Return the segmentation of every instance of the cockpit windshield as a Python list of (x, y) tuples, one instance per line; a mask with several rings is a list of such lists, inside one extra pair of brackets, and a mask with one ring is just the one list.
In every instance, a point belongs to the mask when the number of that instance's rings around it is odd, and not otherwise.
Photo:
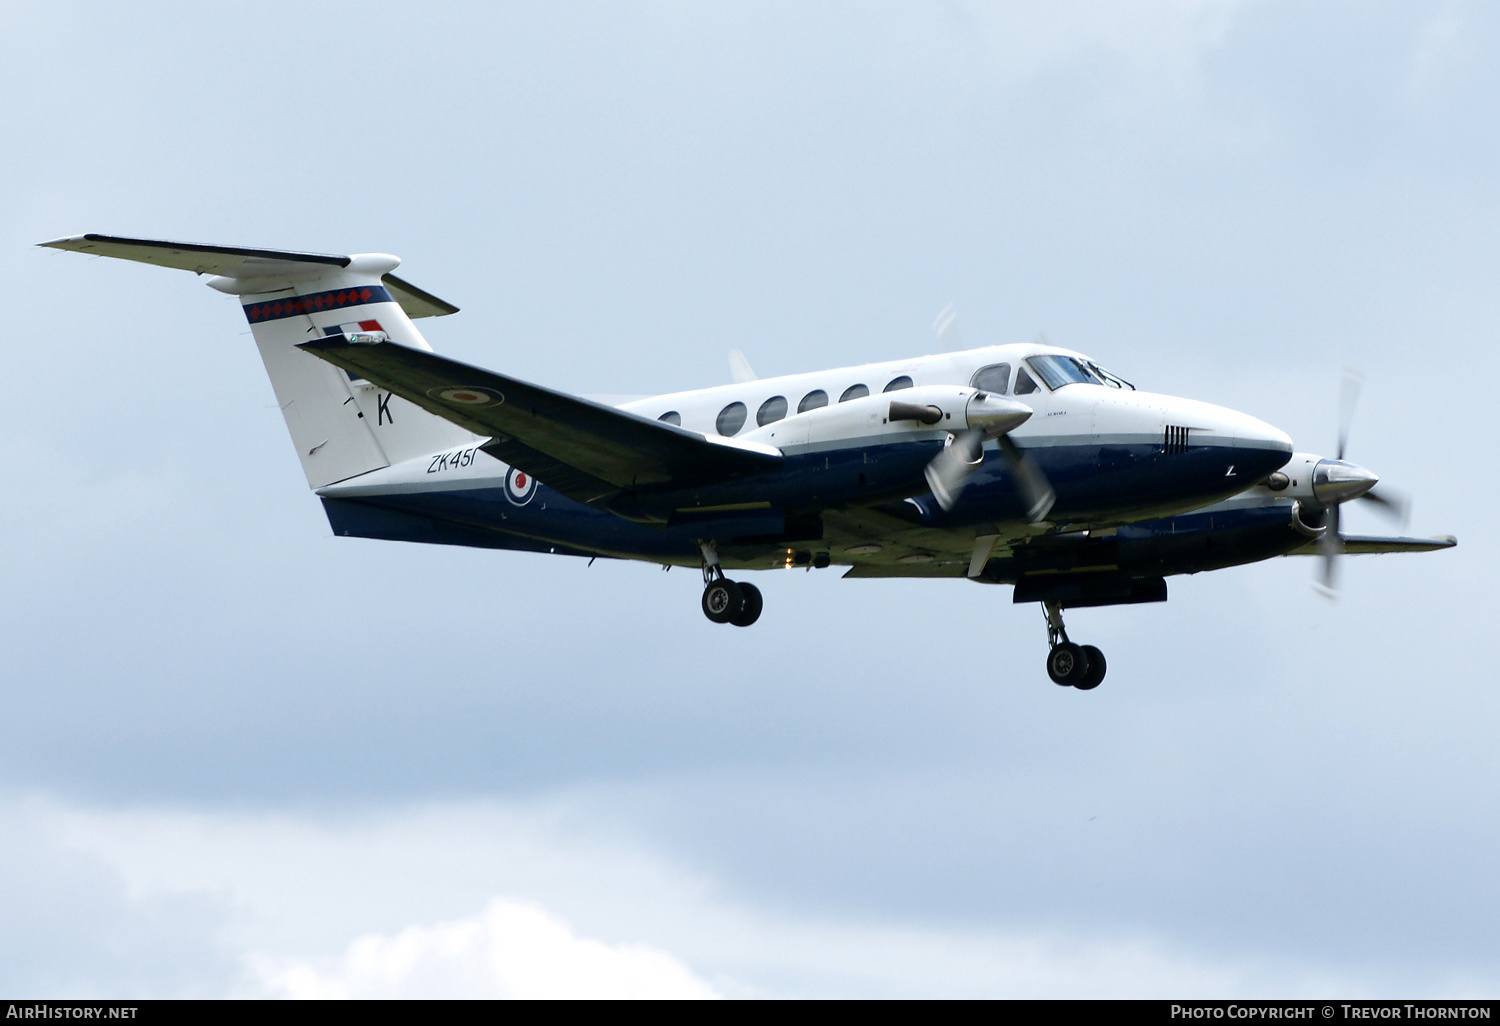
[(1072, 383), (1102, 384), (1102, 380), (1095, 375), (1082, 360), (1071, 357), (1050, 354), (1030, 357), (1026, 361), (1043, 381), (1049, 389), (1054, 391)]
[(1135, 390), (1135, 385), (1113, 374), (1093, 361), (1085, 361), (1090, 370), (1102, 380), (1104, 384), (1117, 388)]
[(1110, 373), (1091, 361), (1075, 357), (1056, 354), (1047, 354), (1030, 357), (1026, 361), (1043, 381), (1049, 389), (1053, 391), (1074, 383), (1082, 383), (1134, 389), (1133, 385)]

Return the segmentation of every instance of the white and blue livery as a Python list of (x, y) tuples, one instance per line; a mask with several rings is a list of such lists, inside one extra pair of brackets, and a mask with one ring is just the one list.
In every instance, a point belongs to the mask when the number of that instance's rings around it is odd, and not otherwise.
[(635, 560), (703, 570), (702, 611), (714, 622), (749, 627), (762, 613), (760, 589), (726, 578), (724, 570), (844, 566), (848, 577), (942, 577), (1013, 586), (1013, 601), (1042, 603), (1049, 631), (1048, 673), (1056, 683), (1091, 690), (1103, 680), (1107, 663), (1098, 648), (1069, 642), (1061, 617), (1065, 608), (1165, 601), (1168, 577), (1294, 554), (1323, 556), (1322, 586), (1331, 591), (1336, 557), (1343, 552), (1425, 551), (1453, 546), (1455, 539), (1346, 537), (1338, 532), (1339, 505), (1360, 497), (1393, 508), (1374, 488), (1376, 475), (1341, 458), (1296, 452), (1287, 434), (1249, 415), (1196, 401), (1141, 391), (1082, 354), (1042, 344), (1007, 345), (760, 380), (732, 353), (735, 384), (612, 404), (572, 395), (435, 355), (412, 321), (458, 309), (394, 275), (399, 259), (383, 254), (336, 256), (130, 239), (90, 234), (47, 242), (45, 246), (193, 271), (242, 304), (306, 476), (337, 535)]

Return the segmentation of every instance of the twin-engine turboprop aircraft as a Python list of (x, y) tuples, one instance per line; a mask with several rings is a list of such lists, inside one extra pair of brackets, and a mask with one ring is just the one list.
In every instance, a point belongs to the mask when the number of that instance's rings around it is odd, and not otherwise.
[(735, 352), (735, 384), (611, 405), (575, 396), (437, 356), (412, 322), (458, 309), (394, 276), (399, 259), (381, 254), (334, 256), (129, 239), (90, 234), (42, 245), (193, 271), (242, 303), (306, 475), (338, 535), (699, 566), (703, 575), (702, 610), (715, 623), (750, 626), (762, 612), (760, 589), (727, 579), (723, 570), (848, 566), (845, 577), (938, 577), (1014, 586), (1013, 601), (1042, 604), (1049, 637), (1048, 673), (1055, 683), (1091, 690), (1105, 678), (1106, 660), (1096, 647), (1069, 642), (1061, 615), (1065, 608), (1165, 601), (1166, 577), (1303, 553), (1323, 556), (1322, 585), (1331, 591), (1336, 557), (1343, 552), (1425, 551), (1453, 546), (1455, 539), (1343, 537), (1337, 530), (1340, 504), (1362, 497), (1395, 508), (1374, 491), (1375, 474), (1337, 458), (1295, 452), (1287, 434), (1246, 414), (1192, 400), (1143, 392), (1081, 354), (1041, 344), (1007, 345), (761, 380)]

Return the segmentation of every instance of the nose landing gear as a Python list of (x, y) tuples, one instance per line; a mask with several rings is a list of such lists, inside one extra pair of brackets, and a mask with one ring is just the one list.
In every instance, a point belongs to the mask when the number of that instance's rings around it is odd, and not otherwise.
[(1096, 646), (1075, 644), (1068, 640), (1062, 617), (1062, 607), (1056, 602), (1045, 602), (1043, 607), (1047, 625), (1050, 649), (1047, 659), (1047, 671), (1052, 681), (1061, 686), (1070, 686), (1080, 690), (1092, 690), (1102, 683), (1108, 668), (1103, 654)]
[(710, 542), (700, 542), (699, 547), (703, 554), (703, 574), (705, 585), (701, 603), (704, 614), (712, 622), (720, 624), (727, 623), (747, 628), (758, 620), (763, 608), (763, 600), (760, 590), (753, 584), (732, 581), (725, 578), (720, 567), (715, 546)]

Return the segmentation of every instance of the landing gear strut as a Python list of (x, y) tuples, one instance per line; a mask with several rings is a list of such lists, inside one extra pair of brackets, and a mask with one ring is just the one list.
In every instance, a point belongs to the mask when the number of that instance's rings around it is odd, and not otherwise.
[(1047, 659), (1047, 670), (1052, 681), (1061, 686), (1069, 686), (1082, 690), (1091, 690), (1099, 685), (1105, 677), (1107, 665), (1104, 655), (1098, 648), (1091, 645), (1078, 645), (1069, 641), (1062, 618), (1062, 606), (1054, 602), (1044, 602), (1043, 607), (1046, 618), (1050, 649)]
[(756, 622), (763, 610), (763, 598), (758, 588), (752, 584), (732, 581), (725, 578), (720, 567), (716, 548), (712, 542), (698, 542), (704, 559), (702, 571), (705, 585), (701, 603), (704, 614), (712, 622), (722, 624), (727, 623), (746, 628)]

